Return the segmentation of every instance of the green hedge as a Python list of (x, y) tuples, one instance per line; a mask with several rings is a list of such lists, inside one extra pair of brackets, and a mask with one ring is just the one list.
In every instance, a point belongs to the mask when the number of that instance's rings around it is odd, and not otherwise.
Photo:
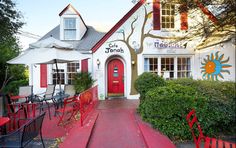
[(170, 83), (179, 84), (186, 86), (189, 86), (195, 88), (197, 92), (203, 95), (209, 99), (218, 100), (218, 99), (221, 100), (229, 101), (235, 98), (235, 94), (236, 92), (235, 87), (235, 83), (233, 82), (228, 82), (214, 81), (200, 80), (196, 80), (184, 78), (182, 79), (176, 79), (168, 81), (166, 82)]
[(7, 84), (3, 91), (7, 94), (7, 93), (11, 93), (15, 95), (18, 95), (19, 91), (19, 88), (20, 86), (24, 86), (28, 85), (28, 80), (14, 80), (16, 81), (12, 81)]
[(188, 128), (185, 127), (187, 127), (187, 123), (185, 119), (185, 116), (192, 107), (193, 102), (194, 104), (194, 99), (196, 95), (195, 90), (190, 87), (178, 85), (169, 85), (171, 86), (167, 86), (151, 89), (153, 90), (148, 91), (146, 95), (146, 99), (139, 107), (139, 111), (143, 119), (148, 122), (152, 124), (154, 128), (156, 128), (163, 133), (173, 140), (188, 139), (191, 137), (191, 133), (190, 133)]
[(204, 81), (188, 79), (182, 79), (180, 80), (172, 80), (168, 81), (168, 85), (163, 87), (157, 87), (152, 89), (146, 93), (144, 102), (139, 106), (138, 110), (141, 115), (143, 119), (149, 122), (156, 128), (173, 140), (175, 141), (184, 140), (188, 140), (192, 139), (187, 122), (185, 118), (188, 113), (192, 108), (196, 108), (197, 115), (202, 128), (205, 135), (212, 136), (217, 136), (221, 134), (231, 134), (235, 133), (235, 99), (235, 83), (231, 82), (220, 82)]
[(151, 89), (155, 87), (164, 86), (166, 85), (166, 83), (164, 79), (156, 74), (147, 72), (145, 72), (139, 76), (135, 82), (135, 89), (140, 93), (140, 97), (141, 101), (145, 99), (145, 95), (147, 91), (148, 92)]

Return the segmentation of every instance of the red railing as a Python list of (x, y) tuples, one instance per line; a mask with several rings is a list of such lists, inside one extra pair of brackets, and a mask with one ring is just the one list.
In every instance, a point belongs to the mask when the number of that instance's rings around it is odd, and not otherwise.
[(83, 123), (84, 121), (88, 115), (94, 108), (97, 103), (98, 99), (98, 93), (97, 86), (95, 86), (91, 88), (86, 90), (80, 94), (80, 116), (81, 116), (80, 118), (81, 126), (83, 126)]

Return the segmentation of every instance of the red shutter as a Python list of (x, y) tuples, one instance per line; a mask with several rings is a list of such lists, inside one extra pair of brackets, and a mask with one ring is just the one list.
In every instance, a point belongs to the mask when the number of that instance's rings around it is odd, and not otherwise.
[(47, 87), (47, 65), (45, 64), (41, 64), (40, 67), (40, 87), (42, 88)]
[(81, 63), (81, 71), (84, 72), (88, 72), (88, 59), (83, 59)]
[(182, 4), (180, 7), (180, 14), (181, 26), (181, 30), (188, 30), (188, 14), (187, 5), (186, 4)]
[(153, 29), (156, 30), (160, 30), (161, 26), (160, 28), (160, 22), (161, 24), (160, 19), (160, 0), (153, 0)]

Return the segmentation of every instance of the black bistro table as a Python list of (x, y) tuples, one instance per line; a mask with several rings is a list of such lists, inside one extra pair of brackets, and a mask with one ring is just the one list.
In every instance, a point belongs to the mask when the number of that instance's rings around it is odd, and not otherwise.
[(59, 93), (54, 96), (53, 97), (53, 101), (55, 105), (56, 109), (58, 109), (61, 104), (61, 108), (63, 105), (63, 101), (64, 99), (69, 97), (70, 95), (69, 94)]

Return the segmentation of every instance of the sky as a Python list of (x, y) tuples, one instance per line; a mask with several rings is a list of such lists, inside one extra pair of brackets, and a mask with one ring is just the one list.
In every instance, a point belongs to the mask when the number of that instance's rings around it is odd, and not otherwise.
[[(95, 27), (98, 30), (107, 32), (112, 27), (134, 6), (133, 0), (13, 0), (16, 4), (16, 10), (20, 11), (23, 16), (23, 21), (26, 24), (19, 30), (37, 35), (42, 36), (58, 25), (60, 21), (59, 13), (69, 4), (72, 4), (74, 7), (80, 14), (87, 25)], [(34, 42), (38, 40), (19, 35), (20, 44), (23, 49), (27, 48), (29, 44)]]

